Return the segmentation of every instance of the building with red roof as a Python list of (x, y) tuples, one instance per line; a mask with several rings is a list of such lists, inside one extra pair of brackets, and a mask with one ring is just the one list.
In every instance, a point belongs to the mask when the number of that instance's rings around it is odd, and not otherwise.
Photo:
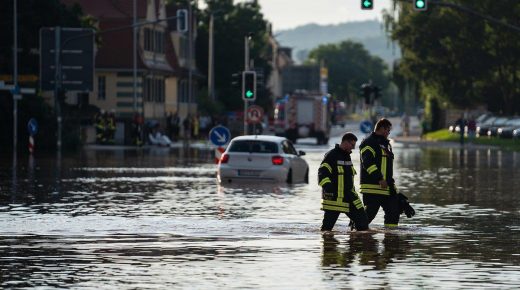
[[(137, 22), (142, 24), (137, 27), (137, 90), (134, 98), (133, 57), (133, 1), (127, 0), (61, 0), (67, 5), (80, 4), (84, 14), (93, 18), (99, 30), (95, 66), (94, 89), (89, 95), (89, 103), (107, 111), (115, 110), (118, 119), (130, 119), (136, 112), (142, 114), (146, 120), (153, 120), (162, 123), (167, 114), (177, 112), (181, 118), (185, 118), (189, 112), (195, 115), (197, 108), (194, 98), (198, 80), (200, 76), (196, 71), (194, 45), (196, 34), (182, 33), (176, 30), (176, 20), (158, 21), (176, 15), (178, 7), (167, 5), (165, 0), (136, 0)], [(191, 103), (189, 96), (189, 69), (190, 62), (192, 68)], [(192, 60), (188, 60), (191, 38)], [(192, 32), (197, 28), (193, 25)], [(192, 23), (196, 23), (192, 16)]]

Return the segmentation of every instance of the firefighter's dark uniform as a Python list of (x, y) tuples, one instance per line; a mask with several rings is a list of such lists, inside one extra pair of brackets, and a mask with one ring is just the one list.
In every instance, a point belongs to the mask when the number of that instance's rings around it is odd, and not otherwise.
[[(363, 200), (368, 218), (369, 223), (374, 219), (380, 207), (385, 211), (384, 221), (385, 226), (392, 227), (397, 226), (399, 221), (399, 206), (398, 202), (397, 191), (393, 177), (393, 161), (394, 157), (391, 146), (388, 139), (383, 136), (372, 133), (370, 136), (363, 140), (359, 147), (361, 155), (361, 180), (360, 191), (363, 195)], [(387, 181), (388, 186), (385, 190), (379, 185), (379, 181), (383, 179)]]
[(322, 188), (322, 194), (321, 209), (324, 210), (324, 217), (321, 230), (332, 230), (333, 227), (340, 213), (346, 213), (347, 216), (354, 221), (357, 230), (364, 230), (368, 229), (368, 220), (362, 202), (354, 188), (354, 176), (356, 172), (354, 168), (349, 154), (342, 149), (336, 144), (335, 148), (326, 153), (318, 172), (318, 180), (319, 184)]
[(104, 118), (101, 114), (97, 114), (95, 118), (96, 139), (96, 143), (99, 144), (104, 144), (106, 140), (105, 135), (106, 123)]

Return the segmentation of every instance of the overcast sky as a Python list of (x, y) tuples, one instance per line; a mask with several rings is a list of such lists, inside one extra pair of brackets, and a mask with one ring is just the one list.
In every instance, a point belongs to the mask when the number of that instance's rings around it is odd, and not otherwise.
[[(381, 9), (390, 9), (392, 0), (374, 0), (375, 10), (361, 10), (361, 0), (259, 0), (264, 15), (273, 25), (274, 30), (282, 30), (310, 23), (327, 24), (335, 24), (345, 22), (365, 20), (381, 19)], [(237, 0), (238, 3), (246, 0)]]

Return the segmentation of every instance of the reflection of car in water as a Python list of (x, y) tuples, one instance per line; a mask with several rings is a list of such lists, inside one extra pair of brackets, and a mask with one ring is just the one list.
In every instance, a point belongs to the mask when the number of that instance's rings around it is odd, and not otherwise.
[(247, 135), (233, 138), (226, 150), (222, 155), (218, 165), (218, 176), (219, 182), (230, 182), (234, 180), (245, 180), (249, 179), (258, 180), (272, 180), (290, 183), (303, 182), (308, 183), (309, 167), (307, 163), (301, 156), (306, 154), (302, 151), (297, 152), (292, 143), (287, 139), (283, 137), (260, 135)]
[(317, 139), (317, 144), (327, 144), (330, 133), (330, 120), (328, 106), (329, 98), (326, 96), (311, 94), (304, 91), (299, 91), (277, 101), (275, 105), (274, 123), (275, 135), (286, 137), (294, 143), (300, 138), (312, 137)]

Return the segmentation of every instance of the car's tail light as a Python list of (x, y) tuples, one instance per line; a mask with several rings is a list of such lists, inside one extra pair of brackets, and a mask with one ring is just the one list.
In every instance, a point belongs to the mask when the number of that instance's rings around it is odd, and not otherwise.
[(223, 154), (221, 157), (220, 161), (218, 162), (221, 164), (223, 164), (228, 163), (229, 159), (229, 155), (227, 154)]
[(281, 156), (274, 156), (273, 155), (272, 160), (273, 165), (282, 165), (284, 160), (285, 159)]

